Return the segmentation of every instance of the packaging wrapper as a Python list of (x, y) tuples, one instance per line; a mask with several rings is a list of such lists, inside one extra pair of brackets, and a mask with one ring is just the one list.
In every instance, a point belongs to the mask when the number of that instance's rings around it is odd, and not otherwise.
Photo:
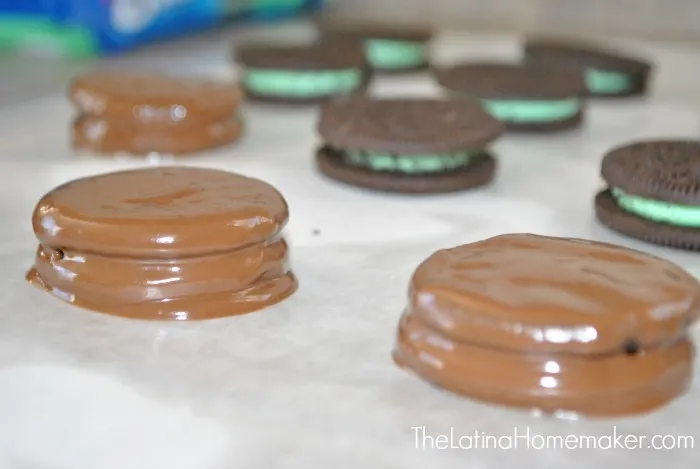
[(217, 27), (230, 22), (244, 22), (258, 20), (275, 20), (317, 10), (322, 7), (324, 0), (67, 0), (63, 1), (45, 0), (5, 0), (0, 3), (0, 51), (29, 53), (44, 56), (80, 58), (121, 52), (157, 40), (161, 40)]

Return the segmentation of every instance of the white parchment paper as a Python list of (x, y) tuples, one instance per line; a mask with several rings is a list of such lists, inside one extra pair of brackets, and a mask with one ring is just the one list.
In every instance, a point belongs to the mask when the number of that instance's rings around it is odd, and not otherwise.
[[(315, 111), (249, 106), (245, 111), (249, 134), (241, 144), (182, 162), (231, 170), (267, 180), (285, 195), (292, 211), (287, 233), (292, 249), (292, 265), (300, 281), (300, 289), (290, 300), (259, 313), (207, 322), (177, 324), (133, 321), (77, 310), (25, 284), (23, 277), (36, 249), (30, 225), (31, 209), (40, 196), (55, 186), (74, 178), (154, 162), (106, 160), (70, 154), (66, 129), (71, 110), (59, 95), (0, 113), (0, 214), (0, 298), (0, 468), (131, 469), (313, 469), (318, 468), (477, 469), (612, 468), (622, 464), (644, 468), (695, 469), (700, 459), (700, 389), (696, 381), (686, 396), (657, 412), (643, 417), (605, 421), (563, 421), (480, 404), (437, 389), (396, 368), (390, 359), (397, 321), (405, 303), (408, 281), (414, 268), (433, 251), (503, 233), (524, 232), (588, 238), (629, 245), (670, 259), (700, 274), (700, 255), (657, 248), (623, 238), (600, 227), (593, 218), (592, 198), (602, 184), (598, 175), (601, 155), (612, 146), (637, 138), (698, 137), (700, 122), (694, 103), (700, 96), (676, 99), (678, 87), (693, 88), (672, 69), (678, 62), (700, 58), (652, 47), (661, 66), (656, 96), (645, 100), (592, 104), (584, 130), (553, 136), (506, 136), (493, 146), (501, 161), (497, 181), (487, 189), (452, 195), (413, 197), (372, 193), (334, 183), (319, 176), (313, 166)], [(650, 450), (647, 439), (640, 450), (553, 447), (538, 449), (546, 437), (569, 435), (575, 438), (669, 435), (664, 444), (690, 444), (683, 436), (694, 437), (694, 449)], [(492, 55), (510, 57), (516, 48), (514, 38), (451, 35), (440, 39), (436, 52), (439, 60)], [(382, 95), (431, 95), (437, 91), (425, 75), (412, 78), (381, 78), (372, 91)], [(229, 67), (210, 51), (181, 57), (193, 72), (225, 77)], [(504, 437), (501, 449), (441, 448), (443, 436), (464, 447), (486, 437)]]

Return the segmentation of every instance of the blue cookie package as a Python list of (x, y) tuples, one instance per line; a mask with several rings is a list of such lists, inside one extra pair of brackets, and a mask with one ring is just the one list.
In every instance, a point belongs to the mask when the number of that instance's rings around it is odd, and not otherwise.
[(124, 51), (146, 43), (208, 29), (233, 21), (275, 20), (317, 10), (322, 7), (324, 0), (0, 0), (0, 52), (28, 51), (37, 54), (64, 57), (81, 58)]

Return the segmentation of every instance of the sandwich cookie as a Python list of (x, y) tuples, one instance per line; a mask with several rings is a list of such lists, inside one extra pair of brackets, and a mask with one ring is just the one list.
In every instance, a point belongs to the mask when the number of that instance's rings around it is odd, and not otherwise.
[(371, 79), (361, 44), (357, 43), (338, 42), (336, 43), (320, 43), (304, 46), (291, 46), (256, 44), (241, 45), (236, 51), (236, 60), (240, 67), (243, 85), (246, 94), (251, 100), (284, 103), (319, 103), (333, 97), (363, 92)]
[(329, 101), (322, 109), (317, 129), (323, 141), (316, 155), (317, 166), (322, 173), (335, 180), (360, 187), (384, 191), (411, 193), (439, 193), (475, 188), (489, 183), (495, 175), (496, 162), (486, 146), (502, 134), (502, 124), (484, 111), (478, 103), (468, 100), (398, 99), (373, 99), (365, 96)]
[(468, 63), (434, 71), (436, 80), (442, 87), (456, 95), (469, 96), (480, 100), (491, 114), (505, 123), (508, 130), (538, 131), (549, 131), (566, 130), (577, 127), (582, 123), (584, 114), (584, 104), (581, 97), (585, 92), (585, 84), (581, 74), (557, 67), (524, 66), (498, 63)]
[(625, 235), (663, 246), (695, 251), (700, 250), (700, 141), (674, 141), (668, 140), (639, 142), (616, 148), (603, 157), (601, 175), (609, 186), (595, 197), (595, 208), (598, 219), (606, 226)]
[(27, 274), (27, 280), (64, 301), (94, 311), (137, 319), (192, 320), (222, 317), (252, 312), (284, 300), (297, 290), (297, 282), (288, 265), (288, 249), (281, 233), (288, 219), (288, 207), (281, 194), (264, 182), (224, 171), (186, 167), (159, 167), (118, 172), (74, 180), (51, 191), (38, 202), (33, 215), (33, 228), (40, 244), (34, 265)]
[(421, 264), (412, 276), (408, 305), (400, 321), (397, 342), (393, 356), (397, 364), (429, 382), (453, 392), (488, 402), (557, 414), (570, 413), (602, 417), (648, 412), (680, 396), (690, 384), (695, 352), (686, 331), (700, 313), (700, 285), (695, 278), (668, 261), (617, 246), (576, 239), (557, 238), (512, 233), (437, 252)]
[(79, 111), (72, 125), (73, 148), (108, 154), (124, 153), (133, 155), (164, 154), (181, 155), (200, 151), (235, 142), (242, 135), (242, 122), (238, 114), (242, 94), (236, 85), (181, 78), (173, 78), (157, 75), (96, 72), (75, 78), (69, 88), (69, 98)]
[(648, 61), (591, 44), (577, 43), (570, 43), (541, 39), (529, 39), (524, 46), (524, 59), (526, 63), (539, 64), (549, 64), (566, 66), (585, 74), (588, 95), (595, 97), (627, 97), (643, 95), (647, 89), (652, 66)]
[(367, 59), (373, 70), (377, 72), (398, 74), (424, 70), (429, 66), (429, 44), (433, 35), (432, 30), (412, 27), (402, 27), (387, 25), (357, 24), (326, 21), (320, 24), (321, 32), (324, 37), (335, 39), (358, 40), (363, 42)]

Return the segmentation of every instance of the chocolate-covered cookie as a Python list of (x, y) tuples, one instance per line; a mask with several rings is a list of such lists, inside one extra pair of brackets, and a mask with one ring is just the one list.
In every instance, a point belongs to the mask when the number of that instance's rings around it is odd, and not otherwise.
[(421, 263), (411, 279), (409, 302), (400, 323), (394, 359), (399, 364), (440, 387), (484, 401), (554, 413), (570, 412), (601, 417), (645, 412), (661, 406), (683, 393), (692, 378), (693, 346), (686, 334), (688, 326), (697, 320), (700, 310), (700, 283), (681, 268), (665, 260), (617, 246), (578, 239), (555, 238), (525, 234), (510, 234), (440, 251)]
[(240, 138), (243, 131), (242, 121), (238, 116), (217, 122), (199, 125), (190, 125), (179, 128), (175, 132), (171, 129), (145, 129), (141, 126), (127, 126), (113, 125), (112, 121), (92, 116), (78, 116), (73, 122), (72, 143), (75, 149), (110, 155), (125, 154), (133, 156), (141, 156), (155, 153), (171, 155), (181, 155), (194, 153), (219, 147), (236, 141)]
[(325, 42), (302, 46), (298, 45), (244, 44), (236, 48), (236, 60), (240, 67), (244, 89), (247, 96), (253, 100), (284, 103), (312, 104), (325, 101), (331, 97), (363, 92), (371, 78), (361, 44), (346, 42), (329, 43)]
[(377, 72), (397, 74), (423, 70), (427, 68), (429, 63), (429, 43), (434, 33), (429, 29), (416, 27), (371, 23), (362, 23), (333, 20), (326, 20), (319, 23), (320, 28), (323, 38), (337, 40), (342, 39), (363, 41), (367, 59), (373, 70)]
[(237, 85), (229, 83), (221, 83), (200, 79), (173, 77), (157, 74), (109, 71), (98, 71), (79, 76), (73, 79), (69, 87), (69, 98), (82, 115), (88, 115), (124, 125), (141, 126), (164, 126), (181, 128), (185, 125), (193, 125), (197, 126), (227, 120), (234, 116), (242, 100), (242, 93)]
[(700, 142), (695, 140), (687, 141), (666, 140), (638, 142), (613, 149), (603, 157), (601, 174), (609, 187), (598, 194), (595, 200), (596, 214), (602, 223), (612, 229), (629, 236), (665, 246), (691, 250), (700, 250)]
[(585, 92), (585, 85), (582, 74), (559, 67), (543, 66), (526, 66), (503, 63), (489, 63), (479, 62), (461, 64), (446, 68), (434, 70), (436, 80), (445, 89), (458, 96), (467, 96), (479, 99), (491, 114), (504, 122), (508, 130), (550, 131), (571, 129), (580, 125), (584, 114), (584, 104), (581, 97)]
[(40, 244), (34, 265), (27, 275), (27, 280), (62, 300), (94, 311), (141, 319), (183, 320), (212, 318), (248, 313), (282, 301), (296, 290), (297, 282), (288, 265), (287, 247), (281, 233), (288, 219), (288, 207), (281, 194), (264, 182), (224, 171), (186, 167), (159, 167), (110, 173), (71, 181), (52, 190), (39, 201), (33, 215), (33, 227)]
[(242, 93), (237, 85), (201, 80), (135, 73), (103, 72), (85, 74), (74, 79), (69, 87), (69, 98), (79, 111), (72, 124), (72, 142), (74, 148), (101, 154), (128, 154), (136, 156), (153, 154), (170, 155), (181, 155), (195, 153), (237, 141), (242, 132), (241, 117), (237, 114), (242, 98)]
[(494, 176), (496, 163), (486, 146), (502, 134), (502, 124), (484, 111), (478, 103), (470, 100), (392, 99), (375, 99), (367, 97), (353, 97), (330, 101), (323, 107), (317, 129), (324, 142), (317, 152), (317, 165), (321, 172), (336, 180), (358, 186), (377, 190), (412, 193), (447, 192), (473, 188), (487, 184)]
[(537, 64), (551, 64), (565, 66), (585, 74), (588, 95), (595, 97), (628, 97), (641, 95), (646, 92), (652, 69), (652, 65), (646, 60), (600, 45), (578, 41), (574, 41), (534, 38), (526, 41), (524, 45), (524, 59), (526, 63)]

